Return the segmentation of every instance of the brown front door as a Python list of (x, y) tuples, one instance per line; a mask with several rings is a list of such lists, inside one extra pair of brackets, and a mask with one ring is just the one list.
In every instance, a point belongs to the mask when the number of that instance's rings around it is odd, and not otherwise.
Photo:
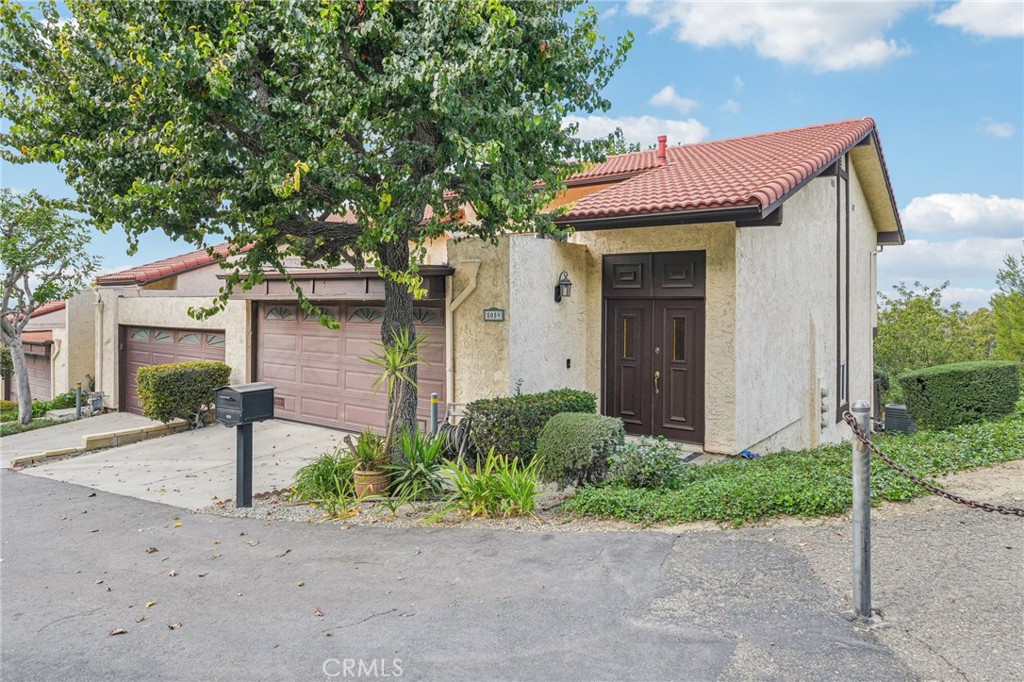
[(605, 322), (604, 413), (622, 418), (628, 433), (638, 435), (661, 435), (676, 441), (703, 444), (704, 430), (704, 252), (678, 252), (672, 253), (606, 256), (604, 266)]

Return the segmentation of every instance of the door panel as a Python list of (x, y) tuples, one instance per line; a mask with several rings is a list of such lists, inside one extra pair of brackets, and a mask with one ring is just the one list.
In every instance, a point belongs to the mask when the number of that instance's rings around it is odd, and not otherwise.
[(704, 301), (667, 301), (655, 300), (654, 305), (655, 330), (654, 367), (661, 377), (654, 397), (654, 424), (653, 433), (674, 440), (699, 443), (703, 441), (703, 319)]
[(137, 372), (140, 367), (161, 364), (203, 360), (224, 362), (225, 357), (224, 332), (220, 330), (209, 331), (139, 327), (127, 327), (124, 335), (123, 366), (125, 374), (123, 381), (122, 409), (138, 414), (144, 413), (138, 393)]
[(652, 305), (651, 301), (608, 301), (607, 319), (610, 326), (606, 344), (606, 384), (605, 395), (610, 396), (611, 404), (607, 406), (608, 413), (619, 417), (623, 420), (627, 432), (639, 434), (649, 433), (651, 421), (651, 402), (652, 381), (650, 367), (650, 325)]

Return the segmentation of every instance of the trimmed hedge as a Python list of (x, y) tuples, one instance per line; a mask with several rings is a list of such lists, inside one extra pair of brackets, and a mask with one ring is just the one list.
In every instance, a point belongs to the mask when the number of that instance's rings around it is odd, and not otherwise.
[(542, 393), (517, 395), (509, 397), (477, 400), (467, 405), (466, 412), (472, 419), (471, 438), (476, 452), (486, 454), (493, 448), (497, 453), (528, 461), (535, 455), (539, 433), (554, 415), (565, 412), (596, 413), (596, 396), (592, 393), (571, 389), (559, 389)]
[(536, 457), (540, 460), (541, 478), (547, 482), (554, 481), (563, 487), (597, 483), (603, 480), (608, 470), (609, 459), (616, 450), (624, 444), (625, 434), (621, 419), (586, 413), (560, 413), (551, 418), (539, 434)]
[(1017, 363), (1009, 361), (977, 361), (934, 366), (906, 373), (898, 377), (908, 409), (913, 417), (925, 427), (935, 429), (945, 429), (964, 424), (993, 419), (1012, 413), (1020, 393), (1020, 376)]
[(188, 420), (194, 429), (202, 425), (204, 416), (214, 401), (214, 390), (228, 383), (231, 371), (230, 367), (222, 362), (204, 361), (195, 361), (140, 367), (137, 373), (138, 391), (145, 416), (166, 423), (177, 418)]

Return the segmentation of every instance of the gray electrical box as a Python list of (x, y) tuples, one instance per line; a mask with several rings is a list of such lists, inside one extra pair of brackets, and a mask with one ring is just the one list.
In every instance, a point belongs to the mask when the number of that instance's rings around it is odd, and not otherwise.
[(255, 383), (232, 385), (222, 387), (215, 390), (215, 416), (218, 421), (227, 426), (243, 425), (274, 418), (274, 386), (261, 382)]

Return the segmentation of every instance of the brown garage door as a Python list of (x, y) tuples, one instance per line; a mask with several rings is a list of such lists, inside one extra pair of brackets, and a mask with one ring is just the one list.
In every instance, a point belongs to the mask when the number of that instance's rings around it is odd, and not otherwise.
[[(49, 346), (24, 344), (25, 356), (32, 400), (49, 400), (53, 397), (51, 389), (51, 359)], [(16, 376), (11, 376), (9, 394), (11, 400), (17, 400), (18, 393)]]
[[(386, 397), (384, 389), (374, 393), (373, 385), (379, 373), (377, 368), (361, 359), (372, 356), (379, 347), (383, 309), (382, 304), (354, 303), (321, 304), (327, 312), (342, 322), (340, 330), (332, 330), (321, 326), (316, 318), (308, 319), (296, 304), (262, 303), (258, 313), (257, 379), (275, 386), (276, 416), (311, 423), (357, 430), (367, 427), (382, 429), (386, 422)], [(429, 394), (437, 391), (443, 405), (444, 363), (444, 315), (440, 307), (417, 307), (416, 312), (418, 333), (429, 335), (424, 364), (419, 367), (419, 412), (421, 424), (425, 426), (429, 417)]]
[(202, 360), (225, 361), (225, 332), (218, 330), (192, 330), (142, 327), (126, 327), (124, 331), (124, 344), (122, 366), (123, 375), (121, 409), (138, 414), (142, 414), (142, 407), (138, 395), (136, 373), (140, 367), (158, 364)]

